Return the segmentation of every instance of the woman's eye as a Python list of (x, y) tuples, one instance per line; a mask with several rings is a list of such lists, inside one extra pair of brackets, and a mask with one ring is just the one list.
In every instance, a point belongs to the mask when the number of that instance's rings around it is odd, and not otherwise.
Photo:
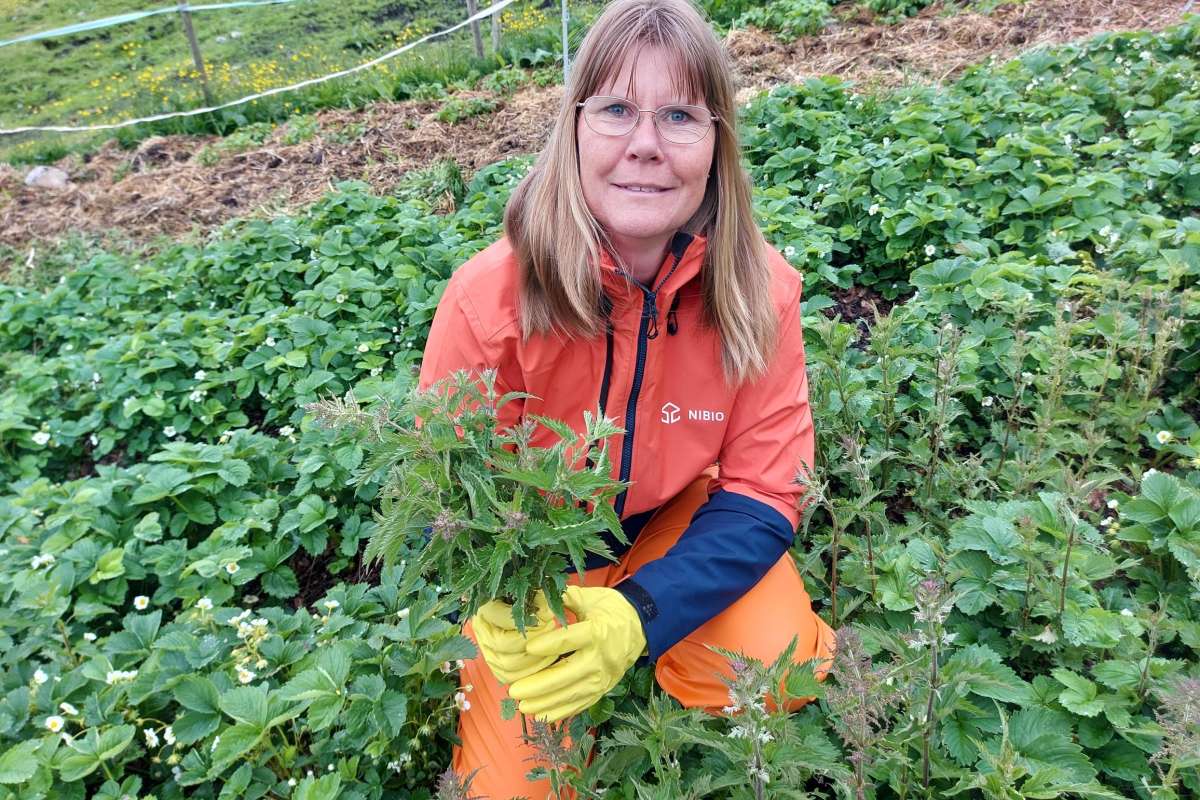
[(674, 123), (685, 123), (692, 120), (691, 114), (681, 109), (673, 109), (668, 112), (668, 121)]
[(613, 116), (622, 116), (628, 110), (623, 104), (612, 104), (604, 108), (605, 112)]

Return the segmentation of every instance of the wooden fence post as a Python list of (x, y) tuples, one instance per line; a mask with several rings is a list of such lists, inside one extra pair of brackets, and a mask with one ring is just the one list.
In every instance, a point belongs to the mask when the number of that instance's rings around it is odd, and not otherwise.
[(491, 27), (492, 49), (494, 55), (499, 53), (500, 47), (500, 36), (501, 32), (500, 23), (500, 13), (494, 13), (491, 18)]
[[(480, 24), (478, 20), (472, 20), (470, 26), (474, 41), (475, 52), (477, 57), (482, 59), (484, 55)], [(468, 17), (472, 17), (478, 12), (477, 0), (467, 0)]]
[(192, 25), (188, 4), (188, 0), (178, 0), (178, 8), (181, 18), (184, 31), (189, 43), (195, 67), (200, 76), (202, 91), (207, 106), (213, 106), (214, 102), (209, 88), (206, 69)]

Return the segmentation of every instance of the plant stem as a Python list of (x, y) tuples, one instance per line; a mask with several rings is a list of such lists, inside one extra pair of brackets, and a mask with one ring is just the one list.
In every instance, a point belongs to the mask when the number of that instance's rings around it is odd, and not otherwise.
[(1068, 533), (1067, 544), (1060, 584), (1060, 594), (1058, 606), (1058, 624), (1061, 632), (1063, 623), (1062, 623), (1065, 606), (1065, 597), (1068, 578), (1068, 574), (1070, 559), (1073, 547), (1077, 522), (1075, 515), (1068, 510), (1071, 514), (1072, 520)]

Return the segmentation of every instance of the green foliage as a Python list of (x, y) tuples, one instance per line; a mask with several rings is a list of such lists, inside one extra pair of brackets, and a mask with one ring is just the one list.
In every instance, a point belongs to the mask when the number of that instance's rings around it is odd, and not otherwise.
[(453, 96), (445, 102), (437, 113), (436, 118), (440, 121), (455, 124), (465, 119), (494, 111), (497, 103), (487, 98), (481, 97), (462, 98)]
[(778, 33), (783, 40), (789, 41), (801, 36), (814, 34), (825, 28), (830, 12), (830, 8), (827, 0), (779, 0), (768, 4), (753, 6), (736, 18), (735, 24), (739, 26), (752, 25)]
[[(363, 557), (392, 565), (424, 536), (425, 542), (412, 557), (423, 574), (431, 574), (463, 599), (468, 615), (493, 598), (501, 598), (514, 606), (514, 619), (522, 632), (534, 615), (534, 593), (543, 592), (552, 610), (566, 624), (562, 600), (568, 564), (583, 575), (588, 553), (614, 560), (610, 547), (598, 534), (606, 530), (621, 543), (629, 543), (608, 500), (621, 492), (626, 485), (609, 477), (608, 439), (623, 432), (606, 418), (585, 414), (580, 432), (564, 421), (532, 416), (505, 430), (497, 426), (504, 405), (530, 395), (516, 392), (497, 395), (494, 370), (478, 376), (458, 372), (425, 390), (414, 389), (394, 407), (386, 402), (373, 412), (362, 410), (352, 397), (313, 404), (307, 407), (319, 420), (336, 427), (351, 426), (365, 439), (367, 456), (359, 472), (361, 482), (373, 482), (378, 474), (387, 475), (380, 492), (382, 505)], [(590, 462), (586, 469), (575, 464), (585, 454)]]

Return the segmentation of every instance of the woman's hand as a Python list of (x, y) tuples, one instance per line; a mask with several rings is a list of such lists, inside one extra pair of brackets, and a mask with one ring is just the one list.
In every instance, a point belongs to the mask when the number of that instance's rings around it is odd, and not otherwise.
[(527, 644), (559, 627), (546, 602), (543, 594), (539, 591), (535, 596), (536, 626), (527, 626), (524, 636), (518, 631), (512, 613), (512, 606), (499, 600), (493, 600), (483, 605), (471, 620), (472, 626), (479, 649), (496, 678), (503, 684), (509, 684), (535, 673), (553, 663), (558, 655), (532, 654), (527, 651)]
[(519, 702), (519, 711), (551, 723), (581, 712), (595, 703), (617, 683), (646, 647), (646, 641), (639, 615), (623, 594), (611, 588), (568, 586), (563, 597), (564, 606), (574, 612), (578, 621), (563, 628), (543, 633), (530, 639), (526, 648), (531, 657), (542, 656), (554, 661), (561, 655), (571, 653), (566, 658), (512, 684), (508, 695)]

